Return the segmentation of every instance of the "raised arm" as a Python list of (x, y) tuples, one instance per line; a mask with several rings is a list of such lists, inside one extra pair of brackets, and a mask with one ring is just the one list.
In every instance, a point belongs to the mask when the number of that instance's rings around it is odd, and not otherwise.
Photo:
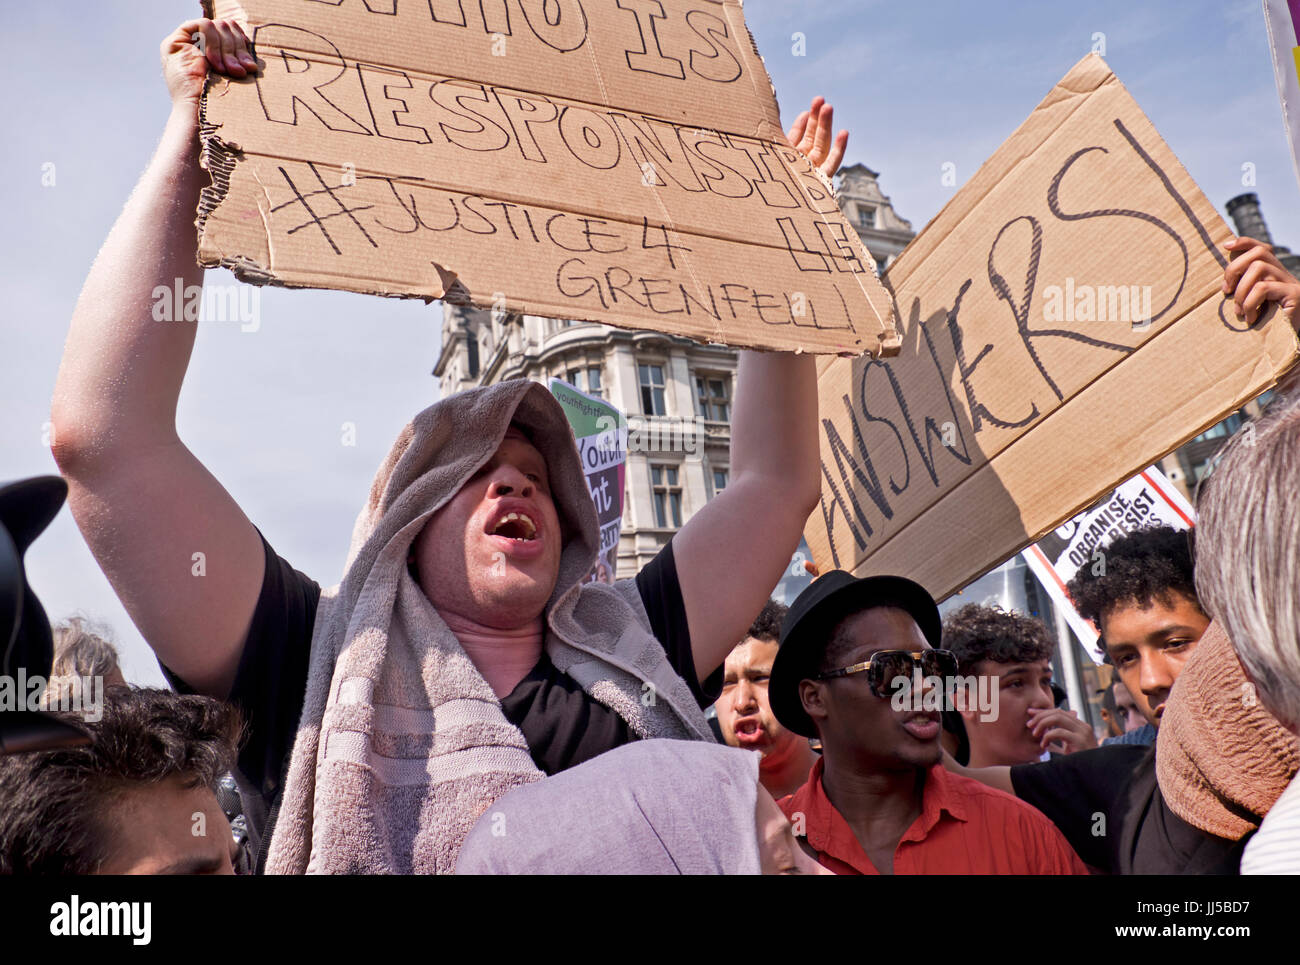
[[(701, 682), (721, 665), (727, 654), (744, 635), (790, 561), (809, 515), (816, 507), (820, 492), (815, 358), (808, 354), (741, 352), (731, 430), (731, 480), (727, 488), (692, 517), (673, 540), (674, 554), (691, 638), (697, 676)], [(790, 130), (789, 141), (830, 176), (838, 167), (847, 143), (847, 131), (831, 139), (832, 109), (818, 97)]]
[(1001, 765), (990, 766), (981, 768), (973, 768), (960, 765), (946, 750), (942, 757), (943, 766), (949, 771), (960, 776), (974, 780), (1009, 794), (1015, 795), (1015, 790), (1011, 779), (1009, 766)]
[(207, 68), (239, 78), (257, 69), (241, 31), (233, 23), (198, 20), (185, 23), (162, 43), (163, 67), (173, 106), (159, 147), (95, 261), (74, 312), (52, 402), (52, 452), (68, 484), (70, 509), (93, 553), (137, 627), (162, 661), (196, 690), (223, 698), (229, 692), (263, 577), (264, 555), (257, 532), (232, 498), (179, 439), (175, 424), (177, 400), (193, 346), (196, 324), (182, 320), (155, 320), (156, 290), (202, 285), (203, 273), (196, 263), (195, 213), (201, 186), (208, 181), (198, 164), (197, 110)]

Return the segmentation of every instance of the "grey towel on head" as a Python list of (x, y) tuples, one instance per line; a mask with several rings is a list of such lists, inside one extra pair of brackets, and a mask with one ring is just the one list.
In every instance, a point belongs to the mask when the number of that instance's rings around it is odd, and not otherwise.
[(756, 823), (759, 754), (718, 744), (673, 740), (646, 740), (620, 747), (565, 772), (509, 792), (488, 809), (465, 841), (456, 869), (458, 874), (758, 874), (760, 870)]
[(545, 649), (554, 666), (623, 718), (638, 736), (712, 740), (702, 712), (654, 637), (634, 580), (609, 584), (580, 583), (593, 564), (599, 543), (596, 517), (571, 430), (559, 403), (537, 382), (514, 380), (456, 394), (426, 409), (405, 427), (378, 472), (354, 530), (344, 577), (338, 587), (322, 592), (313, 633), (303, 708), (267, 864), (268, 873), (451, 873), (461, 842), (484, 810), (506, 790), (541, 777), (521, 731), (505, 718), (498, 699), (406, 567), (408, 550), (432, 514), (448, 502), (494, 453), (511, 424), (520, 425), (546, 460), (553, 498), (565, 534), (557, 581), (546, 610)]

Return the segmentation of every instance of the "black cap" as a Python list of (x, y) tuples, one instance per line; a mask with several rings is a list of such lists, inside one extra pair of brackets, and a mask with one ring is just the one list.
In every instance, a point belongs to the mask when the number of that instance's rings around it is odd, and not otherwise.
[(932, 647), (939, 648), (941, 641), (941, 619), (936, 602), (920, 584), (899, 576), (876, 576), (858, 579), (843, 570), (833, 570), (819, 577), (796, 598), (783, 621), (780, 647), (769, 680), (769, 700), (774, 715), (785, 728), (807, 737), (817, 737), (816, 727), (803, 708), (798, 691), (799, 681), (815, 676), (833, 630), (846, 617), (870, 608), (882, 606), (898, 607), (911, 615)]
[[(27, 581), (23, 557), (30, 545), (57, 515), (67, 494), (66, 482), (58, 476), (44, 476), (19, 481), (0, 487), (0, 673), (13, 676), (19, 668), (32, 675), (49, 676), (53, 651), (51, 631), (45, 611)], [(54, 749), (91, 743), (88, 735), (73, 724), (40, 711), (17, 709), (0, 713), (0, 754)]]
[(63, 504), (67, 490), (64, 479), (45, 475), (0, 486), (0, 672), (10, 676), (21, 666), (32, 674), (49, 675), (52, 658), (52, 638), (45, 612), (26, 580), (23, 556), (32, 543), (54, 518)]

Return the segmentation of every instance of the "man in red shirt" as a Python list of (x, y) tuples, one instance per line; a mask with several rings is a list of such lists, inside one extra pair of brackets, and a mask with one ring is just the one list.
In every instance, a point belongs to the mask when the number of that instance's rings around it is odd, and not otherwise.
[[(946, 685), (958, 674), (954, 655), (938, 649), (942, 628), (936, 603), (920, 585), (900, 577), (885, 576), (857, 579), (840, 570), (821, 576), (799, 596), (787, 615), (768, 690), (772, 710), (783, 726), (801, 735), (820, 737), (824, 753), (802, 788), (779, 803), (804, 848), (830, 870), (845, 874), (1084, 874), (1088, 872), (1057, 829), (1040, 812), (1015, 797), (945, 771), (941, 764), (940, 717)], [(916, 671), (927, 679), (920, 689), (894, 682), (901, 676), (910, 684)]]

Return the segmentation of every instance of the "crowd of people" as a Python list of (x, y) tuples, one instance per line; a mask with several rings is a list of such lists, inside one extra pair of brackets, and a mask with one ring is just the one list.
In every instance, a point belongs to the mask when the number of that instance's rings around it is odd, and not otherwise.
[[(237, 24), (199, 20), (182, 24), (161, 49), (174, 108), (159, 148), (93, 266), (73, 319), (53, 402), (54, 450), (76, 522), (173, 689), (127, 687), (109, 644), (78, 620), (57, 629), (45, 707), (60, 707), (57, 680), (100, 679), (102, 714), (50, 709), (85, 739), (0, 756), (0, 873), (322, 873), (1300, 873), (1300, 601), (1300, 391), (1284, 385), (1260, 419), (1232, 441), (1198, 493), (1195, 535), (1165, 527), (1136, 530), (1105, 547), (1105, 568), (1084, 568), (1068, 587), (1079, 613), (1096, 624), (1113, 677), (1103, 696), (1104, 735), (1063, 704), (1051, 674), (1055, 637), (1038, 618), (971, 603), (943, 617), (929, 592), (903, 575), (820, 574), (787, 609), (769, 599), (819, 498), (816, 371), (809, 355), (743, 353), (732, 417), (731, 482), (631, 580), (587, 582), (599, 547), (596, 519), (566, 416), (544, 387), (521, 380), (468, 390), (429, 406), (404, 429), (374, 479), (338, 585), (326, 590), (279, 555), (177, 435), (175, 416), (196, 326), (153, 322), (149, 302), (156, 285), (200, 284), (192, 222), (200, 191), (196, 111), (208, 70), (240, 77), (258, 69)], [(1272, 302), (1293, 313), (1300, 289), (1266, 245), (1236, 239), (1222, 290), (1252, 322)], [(839, 166), (847, 135), (831, 136), (831, 109), (818, 99), (789, 132), (791, 144), (829, 175)], [(196, 549), (207, 560), (201, 580), (191, 570)]]

